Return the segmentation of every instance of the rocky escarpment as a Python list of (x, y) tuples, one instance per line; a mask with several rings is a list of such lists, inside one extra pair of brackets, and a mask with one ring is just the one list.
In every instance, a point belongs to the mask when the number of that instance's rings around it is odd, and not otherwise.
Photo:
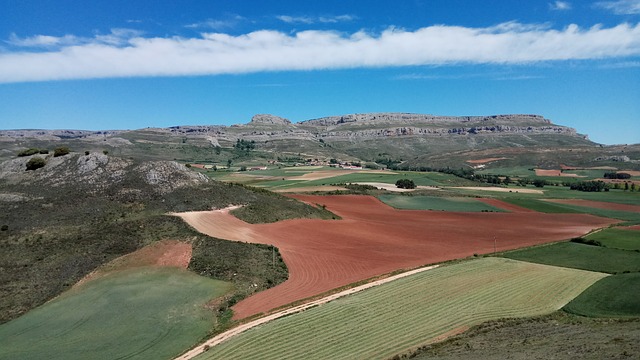
[[(293, 123), (287, 119), (273, 115), (263, 114), (254, 115), (249, 123), (229, 126), (217, 125), (177, 126), (166, 128), (148, 128), (139, 131), (150, 132), (161, 135), (204, 138), (214, 146), (220, 146), (220, 141), (234, 142), (240, 139), (261, 141), (280, 140), (315, 140), (322, 139), (330, 141), (400, 137), (457, 136), (516, 134), (532, 135), (537, 134), (551, 134), (586, 137), (577, 134), (575, 129), (554, 124), (549, 120), (539, 115), (518, 114), (483, 116), (462, 116), (458, 117), (403, 113), (368, 113), (326, 117)], [(94, 132), (70, 130), (11, 130), (0, 132), (0, 141), (25, 137), (50, 137), (58, 140), (67, 138), (98, 139), (102, 142), (117, 139), (127, 142), (120, 144), (109, 142), (111, 146), (132, 145), (129, 141), (120, 138), (122, 131), (98, 131)]]

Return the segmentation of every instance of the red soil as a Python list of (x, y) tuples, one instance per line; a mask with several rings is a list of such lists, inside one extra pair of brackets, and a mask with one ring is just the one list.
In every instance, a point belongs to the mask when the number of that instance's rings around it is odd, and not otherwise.
[(505, 202), (501, 200), (490, 198), (482, 198), (477, 200), (479, 200), (489, 205), (505, 210), (512, 212), (529, 213), (535, 213), (536, 211)]
[(211, 236), (231, 240), (271, 244), (278, 246), (291, 275), (287, 281), (275, 287), (251, 296), (234, 306), (234, 318), (239, 319), (254, 315), (352, 283), (397, 270), (480, 254), (493, 252), (495, 238), (498, 251), (506, 250), (566, 239), (582, 235), (593, 229), (609, 225), (618, 221), (582, 214), (549, 214), (533, 212), (493, 213), (474, 213), (397, 210), (370, 196), (331, 196), (297, 195), (291, 197), (313, 204), (323, 204), (343, 220), (314, 220), (310, 219), (288, 220), (270, 224), (247, 224), (224, 211), (197, 212), (178, 214), (196, 229)]
[(503, 157), (495, 158), (495, 157), (493, 158), (488, 158), (472, 160), (466, 160), (466, 162), (473, 164), (483, 164), (499, 160), (508, 159)]
[(636, 225), (634, 226), (626, 227), (626, 229), (635, 230), (636, 230), (640, 231), (640, 225)]
[(640, 212), (640, 206), (636, 205), (630, 205), (614, 203), (587, 200), (579, 199), (548, 199), (544, 201), (547, 201), (557, 203), (589, 207), (601, 209), (622, 211), (635, 212)]
[(191, 259), (192, 253), (192, 248), (191, 244), (173, 240), (161, 240), (144, 247), (132, 253), (119, 257), (104, 265), (87, 275), (76, 284), (76, 287), (113, 272), (136, 268), (149, 266), (162, 267), (176, 267), (186, 269)]

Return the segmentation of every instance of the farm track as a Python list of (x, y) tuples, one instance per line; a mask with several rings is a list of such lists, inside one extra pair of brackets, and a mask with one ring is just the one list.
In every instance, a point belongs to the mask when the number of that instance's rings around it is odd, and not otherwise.
[(445, 266), (403, 278), (278, 320), (253, 329), (211, 348), (196, 359), (241, 359), (248, 358), (271, 359), (317, 359), (388, 358), (425, 344), (442, 340), (446, 334), (455, 334), (470, 326), (498, 318), (531, 316), (550, 313), (560, 308), (606, 274), (522, 262), (497, 258), (485, 258)]
[(248, 224), (221, 210), (177, 214), (199, 231), (213, 237), (230, 240), (274, 245), (278, 247), (291, 275), (286, 282), (245, 299), (234, 306), (234, 319), (240, 319), (261, 313), (350, 284), (401, 269), (407, 269), (449, 260), (513, 249), (572, 238), (618, 221), (581, 214), (547, 214), (535, 212), (490, 213), (446, 212), (407, 210), (396, 210), (373, 197), (365, 196), (328, 196), (296, 195), (293, 197), (311, 204), (321, 204), (344, 220), (289, 220), (268, 224)]

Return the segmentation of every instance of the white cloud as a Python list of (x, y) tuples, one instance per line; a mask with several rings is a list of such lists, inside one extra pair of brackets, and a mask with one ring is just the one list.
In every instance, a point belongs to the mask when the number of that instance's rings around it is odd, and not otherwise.
[(616, 0), (614, 1), (601, 1), (596, 3), (595, 6), (611, 11), (618, 15), (629, 15), (640, 14), (640, 0)]
[(45, 47), (43, 48), (69, 45), (74, 44), (78, 42), (78, 39), (74, 36), (70, 35), (66, 35), (62, 37), (51, 36), (43, 35), (38, 35), (30, 37), (24, 38), (19, 38), (16, 34), (12, 33), (8, 41), (6, 41), (8, 44), (19, 47)]
[(554, 2), (549, 4), (550, 9), (553, 10), (561, 11), (566, 10), (570, 10), (572, 7), (571, 3), (570, 3), (566, 1), (556, 1)]
[[(333, 31), (302, 31), (291, 34), (269, 30), (261, 30), (237, 36), (221, 33), (203, 33), (196, 37), (143, 37), (138, 33), (113, 31), (111, 35), (119, 41), (108, 41), (99, 36), (69, 45), (58, 43), (46, 51), (17, 51), (0, 53), (0, 82), (15, 82), (117, 77), (206, 75), (276, 71), (284, 71), (456, 64), (521, 64), (551, 61), (597, 59), (616, 59), (635, 62), (634, 57), (640, 56), (640, 24), (622, 24), (609, 28), (598, 26), (586, 29), (573, 25), (561, 30), (549, 29), (545, 26), (519, 24), (514, 22), (486, 28), (473, 28), (443, 25), (426, 27), (413, 31), (390, 28), (379, 34), (372, 34), (361, 31), (351, 34), (345, 34)], [(35, 43), (47, 43), (47, 38), (33, 37)]]
[(247, 19), (239, 15), (232, 15), (224, 19), (208, 19), (204, 21), (186, 25), (185, 28), (198, 29), (210, 29), (214, 30), (219, 31), (236, 27), (239, 23)]
[(318, 17), (308, 16), (296, 16), (282, 15), (276, 16), (277, 19), (290, 24), (300, 23), (304, 24), (325, 23), (330, 23), (347, 22), (355, 20), (357, 18), (354, 16), (344, 14), (346, 15), (330, 16), (322, 16)]

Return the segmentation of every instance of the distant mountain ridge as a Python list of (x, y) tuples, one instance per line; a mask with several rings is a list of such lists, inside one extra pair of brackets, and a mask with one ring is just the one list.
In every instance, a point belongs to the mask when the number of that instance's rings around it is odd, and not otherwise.
[[(293, 138), (298, 139), (330, 138), (334, 139), (347, 138), (370, 138), (396, 136), (424, 136), (450, 134), (457, 135), (499, 133), (551, 133), (585, 137), (577, 134), (576, 129), (554, 124), (543, 116), (518, 114), (483, 116), (462, 116), (458, 117), (403, 113), (367, 113), (325, 117), (293, 123), (289, 119), (267, 114), (259, 114), (254, 116), (249, 123), (228, 126), (222, 125), (197, 125), (175, 126), (167, 128), (149, 128), (144, 130), (169, 133), (184, 136), (210, 136), (223, 140), (234, 140), (240, 138), (260, 140)], [(40, 138), (49, 140), (83, 138), (103, 138), (120, 135), (128, 130), (103, 130), (99, 131), (77, 130), (1, 130), (0, 138)]]

